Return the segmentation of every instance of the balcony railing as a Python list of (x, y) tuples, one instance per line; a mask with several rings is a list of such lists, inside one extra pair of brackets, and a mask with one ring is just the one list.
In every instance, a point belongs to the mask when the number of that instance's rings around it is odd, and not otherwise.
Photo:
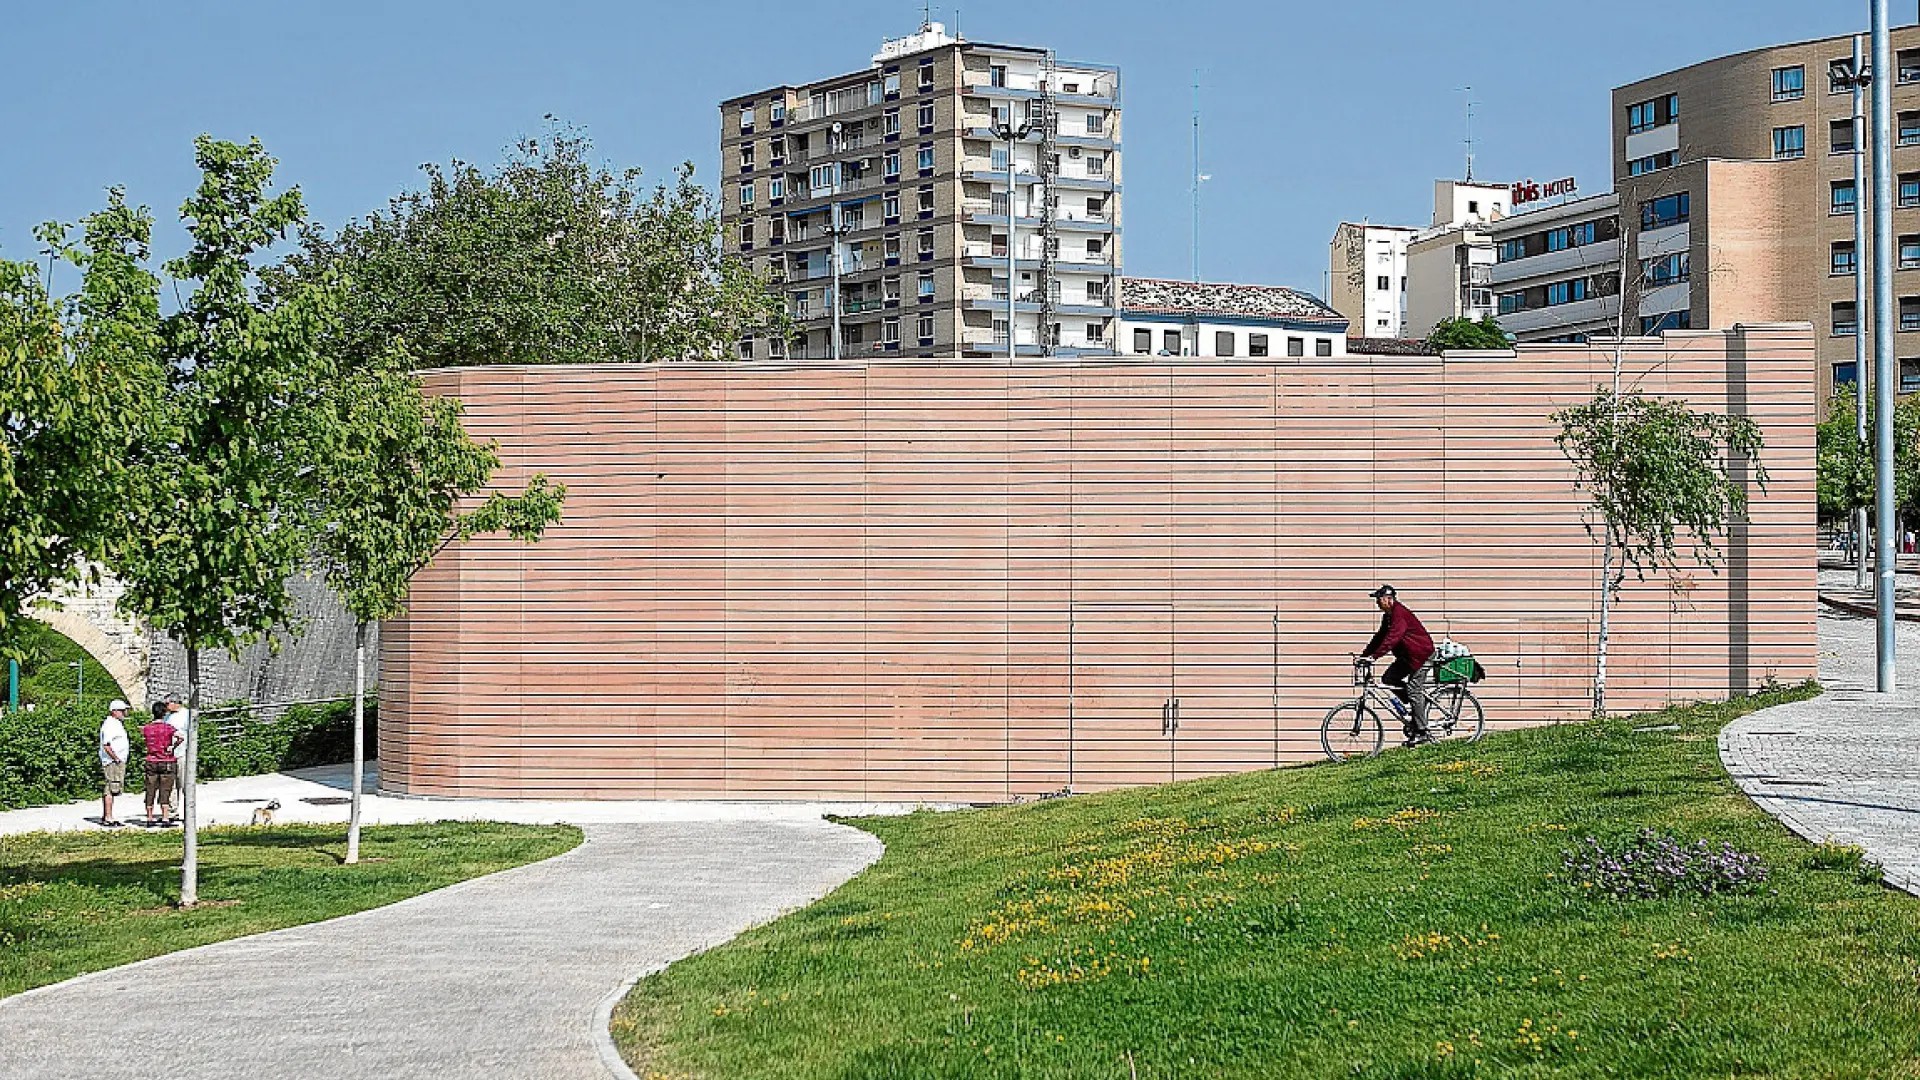
[(858, 314), (878, 310), (882, 307), (882, 301), (877, 298), (868, 298), (856, 299), (850, 298), (843, 302), (843, 314)]

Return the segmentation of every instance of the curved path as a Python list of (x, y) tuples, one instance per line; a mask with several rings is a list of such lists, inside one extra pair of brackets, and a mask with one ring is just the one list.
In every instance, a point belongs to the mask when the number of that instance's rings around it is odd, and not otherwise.
[(1920, 656), (1920, 625), (1900, 623), (1897, 644), (1902, 689), (1892, 694), (1873, 693), (1873, 620), (1831, 611), (1820, 612), (1820, 678), (1827, 692), (1813, 699), (1763, 710), (1736, 720), (1723, 729), (1719, 741), (1721, 760), (1738, 785), (1761, 807), (1804, 838), (1816, 842), (1832, 839), (1859, 845), (1884, 868), (1888, 883), (1920, 895)]
[(0, 1000), (0, 1077), (96, 1079), (130, 1073), (154, 1080), (324, 1080), (328, 1078), (576, 1078), (604, 1080), (616, 1074), (602, 1056), (602, 1003), (631, 979), (825, 894), (879, 857), (881, 843), (859, 830), (816, 820), (696, 822), (587, 826), (581, 847), (553, 859), (463, 883), (364, 913), (171, 954)]

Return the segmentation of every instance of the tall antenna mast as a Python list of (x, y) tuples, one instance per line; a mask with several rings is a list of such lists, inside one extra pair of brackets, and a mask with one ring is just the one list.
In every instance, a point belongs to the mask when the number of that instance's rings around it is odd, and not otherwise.
[(923, 32), (931, 29), (932, 22), (931, 17), (930, 0), (923, 0), (923, 19), (921, 27)]
[(1465, 140), (1466, 156), (1466, 169), (1465, 180), (1470, 183), (1473, 179), (1474, 147), (1473, 124), (1473, 111), (1475, 103), (1472, 97), (1472, 86), (1463, 86), (1462, 91), (1466, 96), (1466, 136)]
[(1200, 171), (1200, 122), (1198, 70), (1194, 74), (1192, 89), (1192, 132), (1193, 152), (1192, 173), (1193, 177), (1192, 196), (1192, 237), (1191, 241), (1192, 277), (1195, 284), (1200, 282), (1199, 256), (1200, 248), (1200, 184), (1206, 178)]

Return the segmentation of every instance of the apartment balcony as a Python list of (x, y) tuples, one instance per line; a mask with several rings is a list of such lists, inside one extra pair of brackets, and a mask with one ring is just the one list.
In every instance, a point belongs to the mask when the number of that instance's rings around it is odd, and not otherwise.
[(846, 299), (842, 305), (842, 312), (849, 315), (881, 310), (883, 303), (880, 298), (876, 298)]
[(1563, 276), (1583, 269), (1596, 271), (1618, 269), (1621, 256), (1621, 244), (1618, 238), (1493, 264), (1487, 268), (1489, 273), (1487, 284), (1502, 285), (1543, 276)]
[[(1581, 327), (1594, 324), (1612, 325), (1618, 312), (1619, 296), (1610, 295), (1496, 315), (1496, 322), (1508, 332), (1517, 335), (1560, 329), (1570, 332)], [(1630, 327), (1629, 333), (1636, 331), (1638, 327)]]

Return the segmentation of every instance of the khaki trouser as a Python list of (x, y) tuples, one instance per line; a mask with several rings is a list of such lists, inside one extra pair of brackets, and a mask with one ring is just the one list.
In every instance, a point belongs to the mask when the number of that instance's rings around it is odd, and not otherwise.
[(153, 813), (156, 803), (170, 810), (173, 802), (173, 790), (177, 773), (177, 762), (170, 761), (164, 762), (147, 761), (144, 765), (145, 787), (145, 804), (149, 817)]

